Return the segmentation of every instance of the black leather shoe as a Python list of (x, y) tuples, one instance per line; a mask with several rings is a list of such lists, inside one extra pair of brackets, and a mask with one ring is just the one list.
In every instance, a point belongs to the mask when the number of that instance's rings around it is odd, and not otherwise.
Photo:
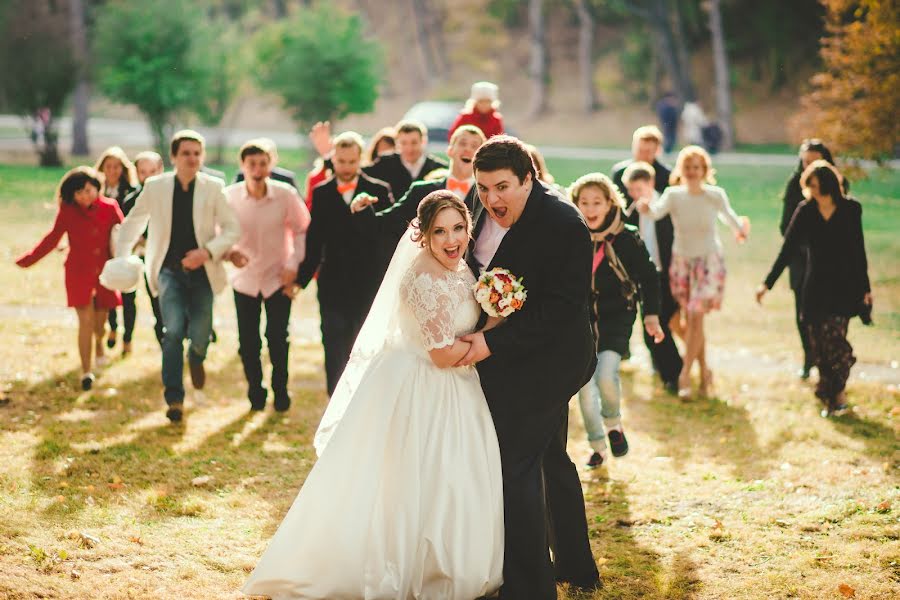
[(166, 417), (173, 423), (181, 422), (183, 417), (183, 404), (173, 404), (168, 407), (166, 413)]
[(595, 451), (591, 456), (586, 466), (591, 469), (599, 467), (604, 463), (603, 455)]
[(612, 453), (614, 457), (621, 457), (627, 454), (629, 449), (627, 440), (623, 432), (613, 429), (608, 432), (608, 437)]
[(83, 391), (88, 391), (92, 389), (93, 382), (95, 381), (95, 376), (91, 373), (87, 373), (82, 377), (81, 382), (81, 387)]
[(274, 407), (277, 412), (284, 412), (288, 411), (291, 405), (291, 398), (289, 394), (285, 393), (276, 393), (274, 401)]
[(189, 371), (193, 387), (197, 390), (202, 390), (205, 384), (205, 370), (203, 362), (196, 362), (189, 360)]

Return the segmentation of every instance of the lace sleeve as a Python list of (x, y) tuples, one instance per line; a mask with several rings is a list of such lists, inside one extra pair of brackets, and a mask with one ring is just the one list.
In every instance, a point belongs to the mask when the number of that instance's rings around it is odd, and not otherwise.
[(414, 315), (423, 337), (425, 350), (431, 350), (446, 347), (453, 344), (455, 340), (454, 323), (454, 303), (450, 287), (444, 278), (434, 276), (426, 272), (409, 273), (403, 288), (403, 298)]

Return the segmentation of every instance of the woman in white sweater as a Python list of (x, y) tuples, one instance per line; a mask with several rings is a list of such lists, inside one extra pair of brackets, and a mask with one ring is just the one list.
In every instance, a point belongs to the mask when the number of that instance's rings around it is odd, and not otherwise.
[(670, 275), (671, 292), (687, 317), (685, 363), (679, 378), (679, 398), (688, 399), (692, 394), (690, 374), (694, 361), (699, 362), (701, 371), (700, 384), (700, 395), (708, 395), (712, 382), (712, 373), (706, 366), (704, 320), (705, 313), (720, 309), (723, 297), (726, 272), (722, 248), (715, 222), (720, 219), (731, 227), (739, 242), (744, 242), (749, 234), (749, 220), (745, 217), (738, 217), (731, 207), (725, 191), (715, 185), (714, 172), (709, 155), (704, 149), (697, 146), (687, 146), (679, 153), (670, 181), (672, 185), (655, 201), (642, 200), (637, 203), (638, 210), (657, 219), (670, 215), (674, 229), (674, 237)]

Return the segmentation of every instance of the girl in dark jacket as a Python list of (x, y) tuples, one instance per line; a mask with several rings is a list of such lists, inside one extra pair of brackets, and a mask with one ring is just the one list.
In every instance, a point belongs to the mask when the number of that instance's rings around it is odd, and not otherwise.
[(800, 287), (800, 321), (805, 330), (819, 375), (816, 395), (825, 406), (826, 416), (846, 409), (845, 387), (852, 366), (856, 361), (846, 337), (850, 317), (859, 315), (868, 323), (872, 302), (861, 218), (862, 208), (858, 202), (845, 196), (840, 173), (826, 160), (815, 160), (805, 169), (799, 182), (809, 200), (800, 203), (787, 226), (782, 247), (769, 274), (756, 291), (758, 303), (775, 283), (786, 266), (800, 253), (805, 253), (807, 261)]
[[(781, 235), (784, 236), (791, 219), (799, 204), (805, 200), (800, 183), (801, 176), (806, 168), (814, 161), (823, 159), (834, 166), (833, 154), (819, 138), (809, 138), (802, 141), (799, 150), (799, 165), (787, 183), (783, 196), (783, 209), (779, 227)], [(800, 318), (802, 300), (801, 287), (805, 272), (806, 264), (806, 254), (802, 250), (795, 255), (788, 266), (789, 270), (790, 284), (795, 296), (795, 318), (802, 345), (804, 357), (803, 366), (799, 374), (802, 379), (808, 379), (814, 360), (810, 348), (808, 336)], [(845, 179), (843, 187), (845, 194), (849, 189), (849, 185)]]
[(588, 467), (598, 467), (606, 460), (606, 439), (608, 435), (613, 456), (624, 456), (629, 449), (621, 421), (619, 368), (623, 354), (627, 352), (639, 301), (644, 317), (644, 327), (658, 344), (664, 337), (659, 320), (660, 295), (659, 288), (659, 275), (635, 227), (625, 224), (624, 199), (612, 180), (600, 173), (592, 173), (576, 179), (569, 191), (570, 199), (582, 213), (591, 232), (594, 249), (592, 288), (592, 309), (596, 322), (598, 364), (594, 376), (579, 393), (579, 400), (588, 439), (593, 451)]

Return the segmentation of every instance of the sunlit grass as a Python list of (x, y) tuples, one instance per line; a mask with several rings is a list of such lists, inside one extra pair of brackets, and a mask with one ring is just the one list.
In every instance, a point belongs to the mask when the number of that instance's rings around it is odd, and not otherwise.
[[(624, 376), (624, 418), (632, 453), (600, 470), (582, 472), (592, 546), (606, 584), (598, 599), (736, 598), (838, 598), (841, 583), (855, 589), (857, 598), (896, 598), (900, 578), (900, 525), (897, 521), (900, 413), (893, 360), (900, 360), (898, 304), (898, 176), (881, 174), (852, 186), (865, 206), (866, 235), (876, 299), (875, 329), (851, 325), (851, 339), (862, 362), (855, 368), (849, 394), (856, 411), (833, 421), (820, 418), (810, 388), (793, 378), (799, 355), (789, 291), (784, 280), (760, 310), (749, 294), (776, 254), (780, 194), (787, 172), (727, 167), (719, 175), (737, 210), (754, 220), (752, 239), (745, 247), (726, 242), (730, 274), (724, 311), (710, 317), (711, 355), (717, 371), (717, 398), (682, 404), (663, 394), (647, 373), (641, 339), (633, 338), (634, 357)], [(144, 292), (139, 293), (139, 321), (134, 354), (105, 368), (91, 393), (78, 389), (74, 315), (65, 306), (60, 252), (25, 272), (11, 264), (12, 257), (29, 246), (49, 227), (55, 209), (50, 200), (59, 172), (0, 165), (0, 223), (5, 261), (0, 261), (0, 471), (0, 598), (234, 598), (296, 494), (315, 459), (311, 439), (326, 401), (314, 290), (303, 293), (294, 307), (291, 356), (293, 406), (288, 414), (249, 414), (236, 340), (233, 303), (228, 293), (216, 299), (218, 343), (210, 347), (208, 385), (202, 398), (188, 393), (186, 423), (171, 427), (164, 416), (159, 371), (160, 355), (148, 321), (150, 313)], [(588, 170), (608, 171), (609, 164), (551, 161), (551, 168), (562, 183)], [(585, 463), (589, 452), (574, 402), (569, 450), (576, 464)]]

